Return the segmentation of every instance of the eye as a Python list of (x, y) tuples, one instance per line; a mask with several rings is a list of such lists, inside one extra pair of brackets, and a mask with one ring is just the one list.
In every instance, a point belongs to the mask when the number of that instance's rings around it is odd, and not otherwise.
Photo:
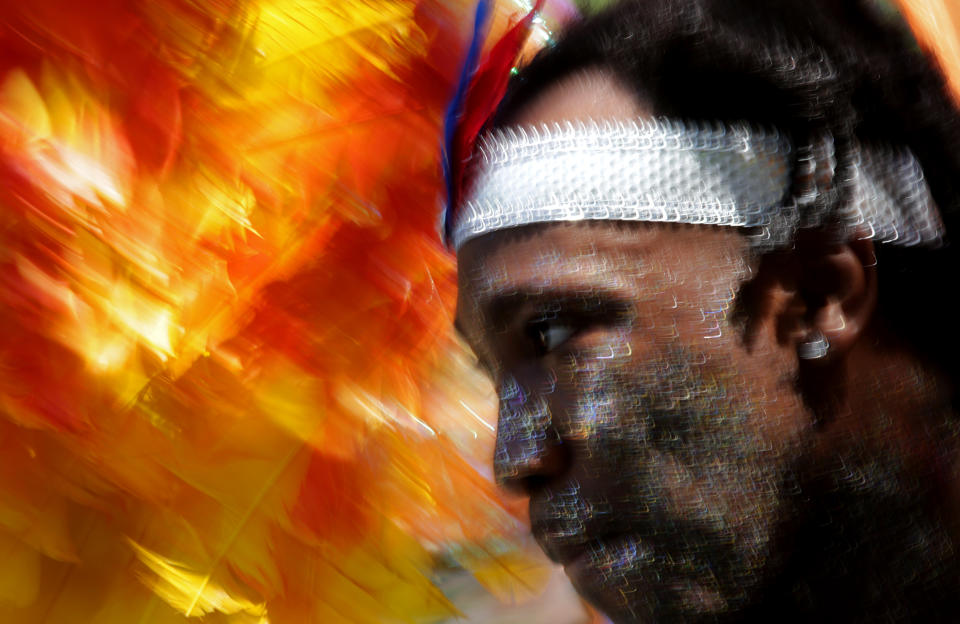
[(556, 319), (537, 319), (527, 324), (526, 333), (533, 346), (535, 351), (538, 356), (546, 355), (567, 341), (576, 331), (572, 324)]

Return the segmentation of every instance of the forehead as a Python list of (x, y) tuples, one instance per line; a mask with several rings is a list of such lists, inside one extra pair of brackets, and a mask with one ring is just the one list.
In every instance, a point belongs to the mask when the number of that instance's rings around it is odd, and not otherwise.
[(497, 301), (507, 297), (530, 297), (553, 293), (578, 294), (607, 294), (639, 304), (664, 298), (705, 304), (712, 299), (730, 300), (732, 292), (746, 276), (747, 240), (732, 228), (669, 224), (600, 222), (552, 223), (494, 232), (467, 242), (458, 255), (459, 296), (458, 320), (461, 327), (483, 333), (486, 313)]
[(628, 90), (625, 84), (608, 71), (600, 68), (589, 68), (568, 75), (545, 89), (512, 117), (511, 123), (516, 125), (535, 124), (547, 124), (566, 121), (585, 121), (600, 119), (625, 120), (651, 116), (652, 112), (649, 106)]

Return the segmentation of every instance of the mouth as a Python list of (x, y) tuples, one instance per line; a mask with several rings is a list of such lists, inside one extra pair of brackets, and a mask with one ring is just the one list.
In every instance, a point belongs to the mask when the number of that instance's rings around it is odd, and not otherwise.
[(553, 491), (549, 496), (532, 496), (530, 502), (530, 511), (531, 533), (543, 552), (554, 562), (565, 566), (587, 559), (591, 551), (601, 548), (603, 543), (616, 538), (615, 532), (619, 527), (612, 520), (610, 512), (605, 509), (599, 512), (600, 506), (582, 497), (576, 489)]
[(582, 557), (587, 553), (589, 545), (592, 540), (585, 536), (578, 536), (564, 534), (560, 532), (534, 528), (532, 532), (535, 539), (544, 553), (554, 562), (565, 566)]
[(568, 571), (572, 568), (584, 563), (591, 558), (591, 554), (604, 549), (604, 545), (622, 541), (626, 537), (616, 533), (602, 530), (598, 527), (589, 528), (579, 526), (574, 529), (564, 526), (565, 523), (552, 523), (540, 522), (532, 524), (532, 535), (542, 550), (553, 562), (563, 565)]

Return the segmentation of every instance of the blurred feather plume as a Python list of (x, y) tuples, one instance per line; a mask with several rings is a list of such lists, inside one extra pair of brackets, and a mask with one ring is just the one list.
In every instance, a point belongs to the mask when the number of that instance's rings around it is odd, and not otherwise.
[[(510, 540), (521, 525), (521, 513), (498, 498), (485, 467), (492, 443), (491, 397), (450, 332), (455, 270), (435, 231), (441, 118), (458, 65), (450, 50), (464, 49), (471, 7), (458, 0), (310, 0), (2, 1), (0, 5), (0, 500), (0, 618), (4, 622), (176, 622), (199, 616), (210, 622), (413, 622), (442, 620), (458, 611), (431, 580), (431, 572), (454, 544), (481, 544), (490, 557), (460, 561), (500, 591), (505, 580), (531, 564)], [(506, 2), (499, 9), (501, 31), (519, 9)]]

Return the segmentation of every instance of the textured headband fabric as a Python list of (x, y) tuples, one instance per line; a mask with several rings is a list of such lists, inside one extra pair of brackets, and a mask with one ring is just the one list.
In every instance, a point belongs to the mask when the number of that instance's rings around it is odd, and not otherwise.
[(924, 177), (921, 165), (911, 151), (905, 147), (897, 149), (882, 145), (861, 148), (858, 152), (860, 159), (853, 169), (853, 197), (844, 219), (853, 226), (863, 225), (869, 237), (878, 242), (907, 246), (941, 244), (945, 228)]
[[(771, 245), (788, 242), (801, 221), (797, 205), (811, 204), (824, 180), (830, 183), (835, 165), (831, 149), (808, 163), (818, 181), (813, 188), (814, 197), (791, 198), (794, 155), (790, 140), (781, 133), (740, 124), (693, 124), (660, 119), (652, 120), (583, 122), (497, 129), (480, 137), (471, 164), (472, 181), (454, 218), (450, 243), (455, 250), (468, 240), (486, 233), (536, 223), (588, 220), (648, 221), (761, 228)], [(851, 228), (863, 224), (877, 240), (907, 244), (938, 242), (942, 229), (918, 162), (908, 150), (860, 150), (860, 160), (853, 168), (854, 193), (841, 218)]]

